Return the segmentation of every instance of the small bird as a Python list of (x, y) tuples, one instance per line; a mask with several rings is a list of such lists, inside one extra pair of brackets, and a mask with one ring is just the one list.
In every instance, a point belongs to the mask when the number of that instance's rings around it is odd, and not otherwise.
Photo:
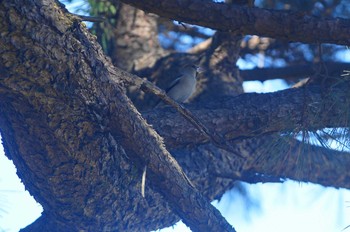
[[(197, 79), (197, 75), (199, 71), (199, 68), (195, 65), (191, 64), (187, 64), (180, 71), (181, 75), (172, 82), (166, 90), (167, 95), (174, 100), (179, 103), (182, 103), (189, 99), (192, 94), (194, 93), (196, 86)], [(164, 103), (163, 102), (159, 102), (156, 106), (157, 107), (164, 105)]]

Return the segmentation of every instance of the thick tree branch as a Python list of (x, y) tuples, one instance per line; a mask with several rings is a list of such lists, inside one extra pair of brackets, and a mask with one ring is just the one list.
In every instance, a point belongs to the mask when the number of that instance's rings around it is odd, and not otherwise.
[[(349, 181), (350, 177), (348, 170), (350, 163), (350, 153), (328, 149), (328, 148), (317, 146), (306, 143), (290, 138), (279, 138), (275, 136), (268, 136), (265, 140), (255, 140), (259, 146), (254, 155), (257, 158), (247, 166), (245, 170), (249, 173), (262, 173), (268, 175), (277, 176), (281, 178), (286, 178), (302, 182), (310, 182), (323, 185), (324, 186), (349, 189), (350, 185)], [(265, 162), (266, 158), (270, 159), (270, 162)], [(230, 172), (232, 176), (234, 173)]]
[[(249, 160), (241, 170), (236, 159), (226, 158), (231, 155), (223, 151), (215, 151), (214, 147), (208, 148), (209, 154), (202, 149), (197, 152), (191, 151), (186, 152), (186, 147), (190, 144), (206, 143), (205, 138), (200, 136), (196, 131), (191, 128), (174, 112), (164, 109), (160, 111), (147, 112), (143, 113), (146, 118), (164, 138), (169, 148), (180, 149), (179, 156), (176, 156), (182, 167), (193, 167), (185, 164), (189, 162), (194, 163), (199, 155), (203, 157), (221, 157), (211, 163), (211, 171), (202, 166), (199, 176), (204, 176), (211, 172), (211, 179), (216, 177), (238, 179), (246, 179), (246, 175), (251, 176), (254, 172), (282, 178), (288, 178), (300, 181), (307, 181), (329, 186), (349, 188), (347, 180), (348, 176), (346, 169), (350, 163), (349, 153), (337, 151), (299, 142), (287, 136), (273, 136), (267, 135), (275, 132), (292, 134), (308, 130), (313, 131), (327, 127), (349, 127), (349, 114), (350, 96), (347, 91), (348, 87), (336, 88), (327, 94), (321, 94), (324, 89), (314, 86), (304, 88), (287, 90), (265, 94), (243, 94), (236, 97), (224, 99), (218, 99), (212, 102), (206, 102), (205, 107), (200, 105), (189, 107), (209, 128), (215, 129), (220, 133), (225, 134), (227, 139), (234, 139), (237, 152), (244, 151), (251, 155)], [(245, 137), (258, 137), (253, 139), (237, 140)], [(189, 173), (194, 170), (185, 168)]]
[(170, 19), (211, 28), (217, 30), (229, 32), (239, 35), (255, 35), (264, 36), (291, 41), (307, 43), (328, 43), (350, 45), (350, 20), (341, 18), (331, 19), (319, 18), (301, 13), (286, 11), (280, 11), (255, 8), (242, 7), (215, 2), (208, 0), (165, 0), (161, 1), (155, 0), (142, 1), (136, 0), (122, 0), (122, 2), (132, 5), (147, 12), (151, 12)]
[[(346, 88), (335, 88), (327, 94), (322, 93), (321, 87), (311, 86), (305, 88), (291, 89), (270, 93), (260, 94), (254, 93), (242, 94), (236, 97), (216, 99), (212, 101), (196, 105), (189, 105), (188, 108), (206, 125), (217, 133), (224, 135), (227, 140), (236, 140), (244, 138), (254, 137), (275, 132), (298, 132), (307, 130), (312, 131), (328, 127), (348, 127), (349, 117), (350, 95)], [(144, 117), (152, 124), (156, 130), (160, 131), (167, 144), (173, 147), (182, 146), (189, 143), (196, 144), (208, 141), (205, 137), (195, 130), (176, 113), (165, 109), (160, 110), (143, 112)], [(172, 128), (168, 131), (166, 128)]]
[[(172, 153), (190, 177), (197, 180), (203, 188), (206, 194), (213, 189), (203, 187), (209, 185), (215, 181), (223, 184), (225, 180), (238, 180), (245, 181), (249, 183), (282, 181), (286, 179), (290, 179), (302, 182), (310, 182), (328, 187), (346, 188), (350, 189), (349, 179), (350, 175), (347, 170), (350, 164), (350, 153), (338, 151), (301, 142), (289, 136), (282, 136), (274, 134), (250, 139), (246, 139), (232, 143), (237, 152), (245, 152), (250, 155), (249, 161), (242, 164), (242, 162), (230, 153), (216, 148), (210, 144), (204, 144), (195, 149), (185, 147), (178, 149), (174, 149)], [(217, 195), (221, 196), (218, 191)]]

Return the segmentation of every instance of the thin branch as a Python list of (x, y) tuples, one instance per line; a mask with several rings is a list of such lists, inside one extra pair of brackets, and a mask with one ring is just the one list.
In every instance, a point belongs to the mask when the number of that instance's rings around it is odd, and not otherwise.
[(78, 20), (82, 21), (95, 22), (103, 22), (107, 20), (103, 17), (95, 16), (88, 16), (72, 13), (67, 10), (65, 4), (61, 3), (62, 2), (57, 2), (61, 8), (62, 10), (78, 19)]
[(259, 174), (255, 172), (246, 172), (242, 175), (238, 177), (231, 171), (233, 170), (226, 170), (229, 172), (226, 172), (222, 170), (216, 170), (218, 171), (217, 173), (213, 172), (209, 173), (212, 175), (217, 178), (223, 178), (237, 180), (238, 178), (241, 182), (242, 181), (253, 184), (256, 183), (283, 183), (284, 181), (285, 180), (279, 177), (268, 175)]
[(102, 22), (106, 21), (106, 18), (102, 17), (94, 16), (87, 16), (75, 14), (72, 14), (75, 16), (79, 18), (80, 19), (82, 20), (80, 21), (96, 22)]
[[(296, 82), (301, 79), (309, 77), (317, 73), (320, 68), (320, 64), (308, 63), (310, 64), (296, 65), (292, 65), (287, 67), (277, 68), (257, 68), (249, 70), (241, 70), (240, 73), (242, 78), (246, 81), (264, 81), (272, 79), (282, 79)], [(344, 70), (349, 69), (350, 63), (332, 62), (325, 62), (325, 66), (327, 73), (331, 74), (336, 73), (336, 74), (332, 76), (339, 76), (340, 78), (340, 74)]]

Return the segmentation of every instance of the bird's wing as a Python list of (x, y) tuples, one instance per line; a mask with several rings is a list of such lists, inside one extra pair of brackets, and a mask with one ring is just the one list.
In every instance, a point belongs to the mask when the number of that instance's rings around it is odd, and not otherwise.
[[(164, 91), (167, 93), (175, 86), (177, 85), (177, 84), (180, 80), (181, 75), (172, 82), (171, 83), (169, 87), (166, 87), (168, 88)], [(154, 108), (157, 108), (163, 104), (164, 104), (161, 99), (159, 99)]]
[(167, 94), (174, 86), (175, 86), (179, 83), (180, 79), (181, 76), (180, 76), (177, 78), (172, 82), (171, 83), (169, 86), (169, 88), (168, 86), (166, 90), (165, 90)]

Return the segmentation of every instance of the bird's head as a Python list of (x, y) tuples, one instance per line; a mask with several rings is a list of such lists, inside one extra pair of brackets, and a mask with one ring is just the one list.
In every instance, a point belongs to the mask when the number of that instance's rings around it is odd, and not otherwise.
[(187, 74), (196, 75), (199, 73), (203, 72), (204, 70), (203, 68), (194, 64), (186, 64), (186, 66), (185, 64), (181, 70), (182, 75), (183, 74)]

